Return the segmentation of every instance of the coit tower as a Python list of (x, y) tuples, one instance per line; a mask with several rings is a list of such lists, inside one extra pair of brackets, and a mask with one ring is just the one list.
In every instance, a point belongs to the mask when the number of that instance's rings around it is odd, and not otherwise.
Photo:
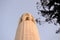
[(29, 13), (25, 13), (21, 16), (18, 26), (16, 33), (15, 40), (40, 40), (39, 34), (38, 31), (36, 24), (36, 23), (33, 16)]

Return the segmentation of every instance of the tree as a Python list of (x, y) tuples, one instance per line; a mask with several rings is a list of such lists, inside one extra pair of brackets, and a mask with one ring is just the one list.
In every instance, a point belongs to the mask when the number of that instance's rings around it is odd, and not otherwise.
[[(60, 24), (60, 1), (58, 0), (39, 0), (41, 1), (36, 3), (37, 5), (38, 14), (41, 14), (43, 17), (47, 16), (45, 20), (45, 22), (50, 22), (48, 21), (53, 22), (53, 20), (55, 20), (54, 24), (57, 25), (57, 23)], [(39, 19), (35, 19), (37, 20), (35, 21), (40, 23), (40, 20)], [(56, 33), (59, 33), (60, 31), (60, 27), (59, 30), (56, 31)], [(40, 4), (42, 6), (43, 10), (40, 9)], [(40, 12), (41, 12), (42, 13), (40, 13)], [(48, 17), (48, 18), (47, 19), (47, 17)]]

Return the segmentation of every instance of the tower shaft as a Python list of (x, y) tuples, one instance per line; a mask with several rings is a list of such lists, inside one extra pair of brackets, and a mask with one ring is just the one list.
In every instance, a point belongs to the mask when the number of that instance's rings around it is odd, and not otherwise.
[(18, 26), (16, 34), (16, 36), (15, 40), (40, 40), (38, 30), (36, 25), (35, 22), (34, 22), (30, 20), (25, 20), (27, 21), (22, 21)]

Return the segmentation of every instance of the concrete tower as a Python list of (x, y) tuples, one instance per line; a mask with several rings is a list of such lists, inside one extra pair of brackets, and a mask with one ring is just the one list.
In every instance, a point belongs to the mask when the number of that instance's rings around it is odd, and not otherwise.
[(38, 31), (35, 20), (34, 19), (32, 15), (28, 13), (24, 13), (26, 14), (23, 14), (21, 18), (17, 29), (16, 34), (15, 40), (40, 40), (39, 34)]

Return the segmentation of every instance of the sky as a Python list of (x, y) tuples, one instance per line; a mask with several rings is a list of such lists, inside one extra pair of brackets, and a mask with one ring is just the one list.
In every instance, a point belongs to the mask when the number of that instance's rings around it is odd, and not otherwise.
[[(36, 6), (36, 2), (40, 0), (0, 0), (0, 40), (14, 40), (15, 38), (16, 31), (18, 26), (19, 20), (21, 16), (24, 12), (28, 12), (32, 14), (34, 17), (34, 18), (38, 18)], [(38, 29), (40, 37), (41, 40), (60, 40), (60, 34), (57, 34), (55, 33), (56, 31), (59, 27), (60, 26), (54, 26), (56, 25), (46, 23), (42, 23), (42, 25), (37, 24)], [(42, 18), (41, 15), (40, 17)]]

